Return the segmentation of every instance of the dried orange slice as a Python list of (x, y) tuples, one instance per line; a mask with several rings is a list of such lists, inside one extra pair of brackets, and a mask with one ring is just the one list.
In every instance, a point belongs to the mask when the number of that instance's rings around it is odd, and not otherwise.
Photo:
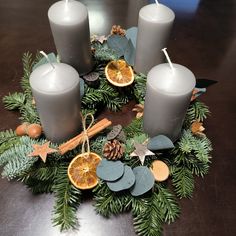
[(96, 174), (96, 168), (99, 163), (100, 163), (101, 159), (101, 157), (95, 153), (89, 152), (91, 153), (84, 153), (77, 156), (73, 159), (69, 165), (68, 170), (68, 176), (73, 185), (79, 189), (90, 189), (94, 187), (98, 184), (98, 178)]
[(134, 75), (133, 70), (126, 62), (125, 60), (116, 60), (118, 61), (113, 61), (109, 62), (105, 68), (105, 74), (108, 81), (112, 84), (119, 87), (124, 87), (129, 85), (133, 83), (134, 79)]

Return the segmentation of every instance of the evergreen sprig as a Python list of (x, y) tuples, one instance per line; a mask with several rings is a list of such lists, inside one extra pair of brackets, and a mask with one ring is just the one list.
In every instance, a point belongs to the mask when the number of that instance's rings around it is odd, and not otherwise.
[(172, 167), (171, 173), (172, 171), (172, 181), (174, 188), (175, 186), (175, 191), (178, 197), (181, 198), (189, 198), (192, 196), (194, 188), (194, 177), (192, 172), (186, 166), (183, 166), (179, 167)]
[(96, 202), (95, 205), (96, 212), (104, 216), (104, 217), (108, 217), (112, 214), (118, 214), (128, 210), (129, 208), (129, 204), (127, 204), (129, 198), (128, 194), (124, 193), (120, 194), (117, 194), (113, 192), (107, 187), (106, 183), (101, 182), (95, 189), (94, 191), (95, 195), (94, 197)]
[(164, 222), (165, 218), (165, 214), (164, 209), (160, 208), (159, 198), (158, 193), (154, 192), (151, 197), (150, 196), (146, 202), (145, 200), (145, 204), (143, 204), (141, 209), (139, 209), (139, 214), (133, 214), (134, 216), (133, 223), (134, 221), (134, 226), (135, 230), (138, 235), (147, 236), (160, 236), (162, 231), (162, 226)]
[(32, 144), (36, 143), (38, 141), (33, 140), (26, 136), (24, 136), (20, 138), (20, 140), (19, 144), (12, 147), (6, 151), (1, 155), (0, 156), (0, 165), (4, 166), (3, 167), (2, 177), (6, 177), (9, 179), (13, 179), (21, 176), (25, 174), (25, 172), (28, 172), (33, 165), (38, 159), (38, 157), (28, 157), (28, 154), (32, 152), (33, 148), (32, 149)]
[(81, 191), (73, 186), (69, 180), (67, 174), (67, 165), (63, 166), (61, 166), (57, 173), (56, 179), (53, 187), (53, 191), (56, 199), (53, 212), (54, 214), (52, 221), (53, 221), (54, 226), (60, 226), (61, 231), (70, 229), (71, 228), (76, 228), (78, 224), (78, 220), (76, 214), (77, 209), (81, 202)]

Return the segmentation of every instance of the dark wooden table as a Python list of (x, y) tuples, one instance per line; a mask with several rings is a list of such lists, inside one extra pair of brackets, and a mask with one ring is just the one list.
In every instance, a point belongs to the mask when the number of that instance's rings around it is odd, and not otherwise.
[[(213, 143), (214, 151), (212, 152), (213, 162), (209, 174), (203, 179), (199, 178), (196, 182), (195, 190), (192, 200), (180, 200), (182, 211), (180, 219), (175, 223), (164, 227), (163, 235), (190, 236), (236, 236), (236, 188), (236, 145), (235, 141), (236, 125), (236, 40), (236, 0), (162, 0), (161, 2), (171, 7), (176, 12), (176, 18), (168, 49), (173, 62), (185, 65), (193, 71), (197, 77), (203, 77), (220, 81), (215, 85), (209, 88), (207, 93), (201, 99), (209, 105), (212, 113), (211, 117), (205, 123), (206, 131)], [(0, 179), (0, 236), (40, 236), (69, 235), (92, 236), (130, 236), (135, 235), (132, 224), (132, 218), (128, 213), (107, 220), (95, 214), (92, 205), (92, 200), (88, 199), (81, 206), (78, 211), (78, 215), (81, 225), (79, 233), (73, 233), (60, 234), (58, 228), (53, 228), (50, 221), (53, 204), (53, 195), (47, 195), (33, 196), (22, 184)], [(54, 45), (47, 18), (47, 10), (54, 1), (50, 0), (12, 0), (8, 1), (0, 0), (0, 93), (1, 97), (11, 92), (20, 90), (19, 81), (22, 75), (22, 66), (21, 59), (24, 52), (29, 51), (34, 53), (39, 49), (48, 52), (55, 51)], [(119, 24), (126, 28), (137, 24), (138, 9), (147, 1), (135, 0), (83, 0), (89, 10), (92, 33), (103, 34), (108, 34), (112, 24)], [(1, 103), (0, 108), (0, 130), (13, 129), (19, 124), (17, 113), (5, 111)]]

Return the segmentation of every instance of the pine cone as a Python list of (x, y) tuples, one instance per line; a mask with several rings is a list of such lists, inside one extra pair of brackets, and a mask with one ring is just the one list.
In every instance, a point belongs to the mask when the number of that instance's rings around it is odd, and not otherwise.
[(104, 145), (103, 152), (104, 157), (105, 157), (110, 160), (115, 160), (119, 159), (123, 156), (124, 152), (124, 148), (123, 146), (118, 140), (114, 139), (114, 140), (109, 141)]
[(111, 31), (112, 36), (113, 34), (118, 35), (124, 36), (125, 34), (125, 30), (123, 28), (122, 29), (120, 25), (113, 25)]

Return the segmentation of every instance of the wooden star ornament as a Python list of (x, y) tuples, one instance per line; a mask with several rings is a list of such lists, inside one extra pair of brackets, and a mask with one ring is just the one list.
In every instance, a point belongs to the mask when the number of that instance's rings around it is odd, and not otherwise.
[(27, 155), (30, 157), (34, 157), (39, 156), (45, 164), (47, 156), (47, 155), (58, 151), (58, 150), (50, 148), (49, 145), (50, 142), (47, 142), (41, 145), (35, 144), (32, 145), (34, 150), (29, 154)]
[(135, 148), (134, 153), (133, 151), (130, 155), (131, 157), (138, 156), (142, 165), (144, 164), (145, 158), (147, 156), (152, 156), (156, 154), (152, 152), (147, 148), (147, 144), (134, 143)]

